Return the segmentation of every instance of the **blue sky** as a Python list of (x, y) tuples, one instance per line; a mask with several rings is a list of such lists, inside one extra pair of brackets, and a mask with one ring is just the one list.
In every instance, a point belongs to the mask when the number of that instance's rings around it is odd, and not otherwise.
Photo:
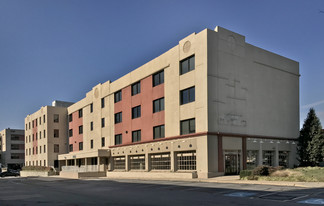
[(164, 1), (124, 0), (115, 1), (101, 0), (0, 0), (0, 130), (8, 127), (13, 128), (23, 128), (25, 116), (38, 110), (41, 106), (50, 105), (53, 100), (78, 101), (97, 84), (117, 79), (177, 45), (178, 41), (192, 33), (208, 28), (213, 29), (218, 25), (246, 36), (246, 42), (300, 62), (300, 119), (302, 124), (310, 107), (314, 107), (324, 125), (324, 0), (301, 1), (297, 0), (273, 0), (269, 1), (251, 0), (240, 1), (228, 0), (219, 1), (215, 0), (187, 1), (168, 0)]

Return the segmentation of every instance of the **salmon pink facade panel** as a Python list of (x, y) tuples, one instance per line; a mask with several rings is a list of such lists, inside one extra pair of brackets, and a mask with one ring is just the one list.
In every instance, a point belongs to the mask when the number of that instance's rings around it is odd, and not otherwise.
[(79, 117), (79, 111), (77, 111), (72, 113), (72, 120), (73, 121), (69, 122), (69, 130), (71, 130), (72, 128), (73, 134), (70, 138), (69, 136), (69, 145), (73, 144), (73, 151), (79, 151), (79, 143), (82, 142), (83, 142), (83, 128), (82, 131), (80, 135), (79, 131), (79, 127), (81, 126), (83, 127), (83, 118), (81, 117)]
[[(141, 142), (144, 142), (153, 140), (153, 127), (159, 125), (164, 125), (164, 111), (153, 113), (153, 101), (160, 98), (164, 97), (164, 84), (153, 87), (152, 81), (152, 75), (141, 80), (140, 82), (141, 92), (133, 96), (131, 95), (132, 86), (129, 86), (123, 89), (122, 90), (122, 101), (115, 103), (114, 110), (115, 114), (121, 112), (122, 112), (122, 122), (115, 125), (115, 135), (122, 134), (122, 144), (128, 144), (132, 143), (132, 131), (141, 130)], [(140, 117), (132, 119), (132, 108), (136, 107), (141, 105), (141, 113)]]

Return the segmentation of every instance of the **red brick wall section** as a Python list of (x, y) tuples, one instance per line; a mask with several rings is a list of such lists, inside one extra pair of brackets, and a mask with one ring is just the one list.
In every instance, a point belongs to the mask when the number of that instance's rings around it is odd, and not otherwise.
[(69, 137), (69, 145), (72, 144), (73, 144), (73, 151), (79, 151), (79, 143), (82, 142), (83, 142), (83, 134), (79, 134), (79, 126), (83, 125), (83, 119), (81, 116), (79, 119), (79, 112), (77, 111), (72, 113), (72, 122), (69, 122), (69, 129), (73, 129), (73, 136), (71, 137)]
[[(38, 146), (38, 139), (39, 137), (37, 133), (38, 133), (37, 127), (36, 124), (36, 119), (32, 121), (33, 126), (34, 124), (33, 133), (34, 137), (33, 142), (33, 146), (35, 153), (34, 151), (34, 155), (38, 155), (36, 153), (36, 149)], [(36, 136), (37, 134), (37, 138), (36, 140)], [(38, 153), (39, 153), (39, 152), (37, 149)]]
[[(141, 141), (148, 141), (153, 140), (153, 126), (164, 125), (164, 111), (153, 113), (153, 100), (158, 99), (164, 97), (164, 84), (153, 87), (152, 82), (152, 75), (146, 78), (141, 80), (141, 93), (131, 96), (131, 86), (122, 89), (122, 101), (115, 103), (114, 108), (114, 113), (122, 112), (122, 122), (115, 125), (115, 134), (122, 134), (122, 144), (128, 144), (132, 143), (132, 131), (141, 130)], [(141, 105), (141, 118), (132, 119), (132, 108)]]

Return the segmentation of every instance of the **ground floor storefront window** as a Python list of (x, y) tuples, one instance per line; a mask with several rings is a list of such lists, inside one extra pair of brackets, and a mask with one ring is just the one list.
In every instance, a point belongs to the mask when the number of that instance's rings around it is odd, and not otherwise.
[(286, 168), (289, 167), (289, 152), (287, 151), (279, 151), (279, 166), (282, 166)]
[(177, 155), (177, 170), (196, 170), (196, 152), (194, 151), (186, 151), (184, 152), (178, 152)]
[(114, 169), (117, 170), (125, 170), (125, 156), (121, 157), (114, 157), (113, 159)]
[(274, 151), (263, 151), (263, 165), (274, 166)]
[(253, 168), (257, 167), (258, 163), (258, 151), (256, 150), (250, 150), (248, 151), (247, 152), (247, 160), (246, 165), (248, 170), (255, 169)]
[(130, 164), (130, 169), (133, 170), (145, 170), (145, 155), (137, 155), (135, 156), (129, 156)]
[(164, 153), (160, 154), (153, 154), (150, 156), (151, 164), (151, 169), (154, 170), (170, 170), (171, 168), (171, 158), (170, 153)]

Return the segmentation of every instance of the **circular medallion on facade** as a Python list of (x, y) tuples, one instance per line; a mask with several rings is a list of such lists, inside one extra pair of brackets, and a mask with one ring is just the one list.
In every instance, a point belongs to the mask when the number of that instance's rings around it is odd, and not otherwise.
[(234, 50), (236, 47), (236, 41), (234, 37), (235, 36), (228, 36), (228, 47), (232, 50)]
[(99, 97), (99, 93), (98, 88), (95, 88), (94, 93), (94, 97), (97, 98)]
[(190, 51), (191, 46), (191, 42), (190, 41), (186, 41), (183, 46), (183, 52), (187, 53), (188, 52)]

